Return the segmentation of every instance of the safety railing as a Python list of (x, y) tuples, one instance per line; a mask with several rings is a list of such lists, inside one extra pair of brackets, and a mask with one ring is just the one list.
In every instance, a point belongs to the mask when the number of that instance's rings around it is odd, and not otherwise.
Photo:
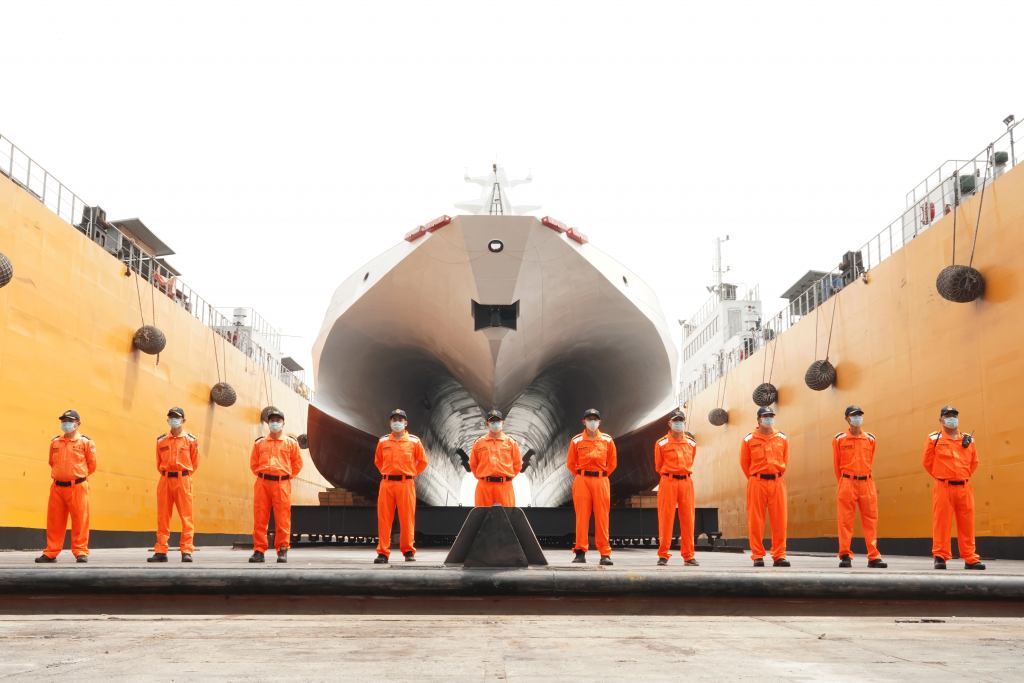
[(847, 253), (842, 263), (792, 300), (781, 312), (761, 323), (757, 329), (746, 332), (741, 346), (729, 352), (721, 352), (704, 364), (696, 378), (685, 378), (680, 383), (679, 404), (682, 406), (801, 319), (814, 312), (823, 303), (893, 254), (958, 206), (1024, 159), (1024, 152), (1016, 154), (1015, 130), (1018, 123), (1009, 124), (1006, 132), (971, 159), (965, 161), (947, 162), (907, 194), (909, 207), (899, 218), (888, 225), (858, 250)]
[[(142, 249), (136, 241), (102, 218), (99, 213), (64, 186), (6, 138), (0, 135), (0, 173), (24, 189), (56, 214), (106, 250), (127, 267), (126, 274), (133, 272), (154, 289), (148, 293), (151, 297), (159, 293), (169, 298), (240, 351), (270, 375), (277, 378), (298, 394), (311, 401), (313, 397), (313, 390), (303, 382), (304, 373), (288, 371), (275, 356), (252, 340), (248, 334), (201, 297), (156, 258)], [(281, 335), (253, 311), (261, 330), (273, 331), (279, 341)], [(142, 296), (143, 316), (152, 314), (146, 310), (146, 297)]]

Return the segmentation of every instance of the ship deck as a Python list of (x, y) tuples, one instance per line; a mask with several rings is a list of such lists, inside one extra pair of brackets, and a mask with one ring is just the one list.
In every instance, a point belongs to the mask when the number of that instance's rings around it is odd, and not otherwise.
[(676, 552), (668, 567), (655, 567), (656, 555), (652, 549), (624, 549), (613, 552), (614, 567), (572, 565), (569, 550), (545, 550), (550, 566), (518, 570), (445, 568), (446, 548), (422, 548), (415, 563), (407, 563), (393, 550), (391, 565), (373, 565), (373, 547), (320, 547), (292, 548), (289, 564), (276, 564), (272, 551), (264, 565), (248, 564), (249, 551), (220, 547), (198, 548), (193, 564), (182, 564), (173, 551), (167, 564), (147, 564), (150, 548), (92, 550), (89, 565), (78, 565), (64, 552), (55, 565), (34, 565), (35, 552), (0, 552), (0, 614), (512, 614), (828, 616), (1024, 616), (1024, 561), (988, 561), (987, 572), (966, 572), (961, 561), (951, 561), (946, 572), (932, 570), (930, 558), (887, 556), (887, 570), (869, 570), (862, 555), (852, 569), (839, 569), (834, 555), (790, 553), (791, 569), (754, 568), (744, 553), (699, 552), (700, 567), (685, 567)]

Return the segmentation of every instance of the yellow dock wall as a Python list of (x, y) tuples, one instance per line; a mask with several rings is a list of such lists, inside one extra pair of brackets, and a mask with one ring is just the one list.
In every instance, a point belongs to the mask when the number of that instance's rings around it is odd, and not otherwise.
[[(806, 317), (765, 348), (727, 374), (724, 408), (729, 411), (729, 425), (714, 428), (707, 420), (722, 380), (700, 394), (686, 407), (698, 445), (695, 478), (697, 506), (719, 507), (721, 527), (727, 538), (746, 538), (745, 480), (739, 465), (740, 442), (757, 425), (751, 392), (761, 382), (766, 352), (769, 368), (775, 353), (772, 381), (779, 389), (776, 427), (790, 438), (790, 461), (787, 477), (790, 538), (836, 537), (836, 486), (830, 441), (847, 426), (842, 411), (852, 403), (866, 410), (864, 427), (878, 438), (874, 474), (879, 494), (879, 538), (931, 538), (931, 479), (922, 468), (922, 449), (927, 435), (939, 428), (939, 407), (951, 403), (959, 409), (962, 430), (975, 430), (980, 466), (972, 482), (976, 498), (976, 533), (980, 536), (1021, 537), (1024, 533), (1024, 404), (1021, 400), (1024, 377), (1024, 169), (1013, 169), (986, 188), (974, 265), (986, 277), (987, 289), (983, 299), (970, 304), (952, 304), (939, 296), (935, 288), (936, 275), (951, 262), (953, 214), (947, 216), (869, 272), (867, 284), (859, 280), (818, 308), (817, 342), (818, 358), (824, 357), (833, 305), (837, 306), (829, 356), (837, 370), (837, 385), (820, 393), (809, 390), (803, 375), (815, 357), (815, 314)], [(959, 206), (957, 218), (957, 263), (968, 263), (980, 199), (977, 195)], [(858, 519), (855, 535), (862, 535)]]
[[(152, 531), (156, 524), (155, 437), (167, 431), (166, 412), (173, 405), (182, 406), (187, 416), (186, 430), (197, 435), (202, 457), (195, 479), (195, 517), (197, 533), (251, 534), (253, 477), (247, 464), (252, 443), (261, 434), (260, 411), (268, 404), (267, 391), (286, 416), (286, 433), (305, 433), (308, 402), (254, 364), (181, 307), (143, 281), (138, 283), (147, 324), (154, 322), (167, 335), (168, 343), (158, 359), (132, 349), (132, 336), (141, 323), (136, 276), (126, 277), (124, 265), (6, 178), (0, 176), (0, 249), (14, 264), (14, 280), (0, 291), (0, 488), (0, 527), (44, 528), (49, 482), (47, 451), (50, 440), (60, 434), (58, 415), (70, 408), (82, 414), (82, 432), (97, 442), (98, 470), (90, 480), (92, 530)], [(293, 485), (293, 504), (317, 504), (316, 494), (328, 486), (304, 451), (305, 467)], [(214, 348), (220, 358), (220, 372), (239, 394), (237, 403), (227, 409), (209, 401), (209, 389), (219, 380)], [(176, 518), (171, 530), (181, 530)]]

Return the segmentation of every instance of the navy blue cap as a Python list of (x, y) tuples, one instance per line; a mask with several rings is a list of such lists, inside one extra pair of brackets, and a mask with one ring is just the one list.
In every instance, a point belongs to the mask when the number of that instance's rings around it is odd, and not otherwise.
[(948, 414), (954, 414), (958, 415), (959, 412), (954, 406), (948, 405), (941, 408), (940, 413), (940, 418)]
[(408, 421), (407, 415), (405, 411), (400, 409), (396, 409), (391, 412), (390, 418), (396, 417), (394, 416), (399, 416)]
[(583, 419), (585, 420), (589, 417), (595, 417), (600, 420), (602, 416), (598, 410), (592, 408), (588, 410), (584, 413)]
[(770, 406), (766, 406), (758, 409), (757, 413), (757, 417), (759, 418), (765, 415), (770, 415), (774, 416), (775, 412)]
[(486, 413), (486, 421), (490, 421), (494, 419), (503, 420), (503, 416), (501, 412), (497, 410), (491, 410)]
[(271, 408), (267, 413), (267, 417), (268, 423), (273, 417), (278, 417), (283, 420), (285, 419), (284, 414), (279, 410), (275, 408)]
[(672, 420), (681, 419), (685, 419), (685, 415), (682, 410), (678, 408), (674, 410), (669, 414), (669, 419)]
[(185, 418), (184, 410), (179, 407), (173, 407), (167, 412), (167, 417), (176, 417)]
[(75, 421), (80, 421), (80, 417), (76, 410), (68, 410), (61, 415), (59, 419), (63, 421), (67, 419), (71, 419)]
[(845, 417), (848, 417), (853, 414), (863, 414), (864, 412), (859, 406), (855, 405), (851, 405), (846, 408), (845, 413)]

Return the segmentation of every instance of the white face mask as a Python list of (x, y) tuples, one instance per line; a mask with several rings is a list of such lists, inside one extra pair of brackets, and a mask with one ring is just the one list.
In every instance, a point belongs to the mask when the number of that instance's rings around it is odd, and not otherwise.
[(684, 421), (673, 421), (671, 424), (671, 428), (673, 432), (679, 433), (684, 431), (685, 425)]
[(599, 426), (599, 420), (587, 420), (585, 424), (587, 429), (591, 431), (597, 430)]
[(391, 421), (390, 425), (393, 432), (401, 432), (405, 430), (405, 422), (401, 421)]
[(503, 427), (503, 421), (492, 421), (487, 423), (488, 429), (492, 432), (498, 432), (502, 431)]
[(943, 420), (946, 428), (954, 429), (958, 427), (959, 422), (958, 417), (947, 417)]
[(854, 415), (850, 417), (850, 422), (852, 426), (860, 427), (863, 422), (863, 416), (858, 415)]
[(773, 427), (774, 425), (775, 417), (761, 417), (761, 422), (762, 426), (767, 427)]
[(283, 430), (284, 422), (279, 422), (273, 421), (275, 422), (269, 422), (269, 427), (270, 431), (275, 433), (279, 432)]
[(170, 427), (174, 429), (181, 427), (182, 421), (180, 418), (169, 418), (167, 422)]
[(76, 431), (76, 426), (74, 422), (61, 422), (61, 430), (65, 433), (70, 433)]

